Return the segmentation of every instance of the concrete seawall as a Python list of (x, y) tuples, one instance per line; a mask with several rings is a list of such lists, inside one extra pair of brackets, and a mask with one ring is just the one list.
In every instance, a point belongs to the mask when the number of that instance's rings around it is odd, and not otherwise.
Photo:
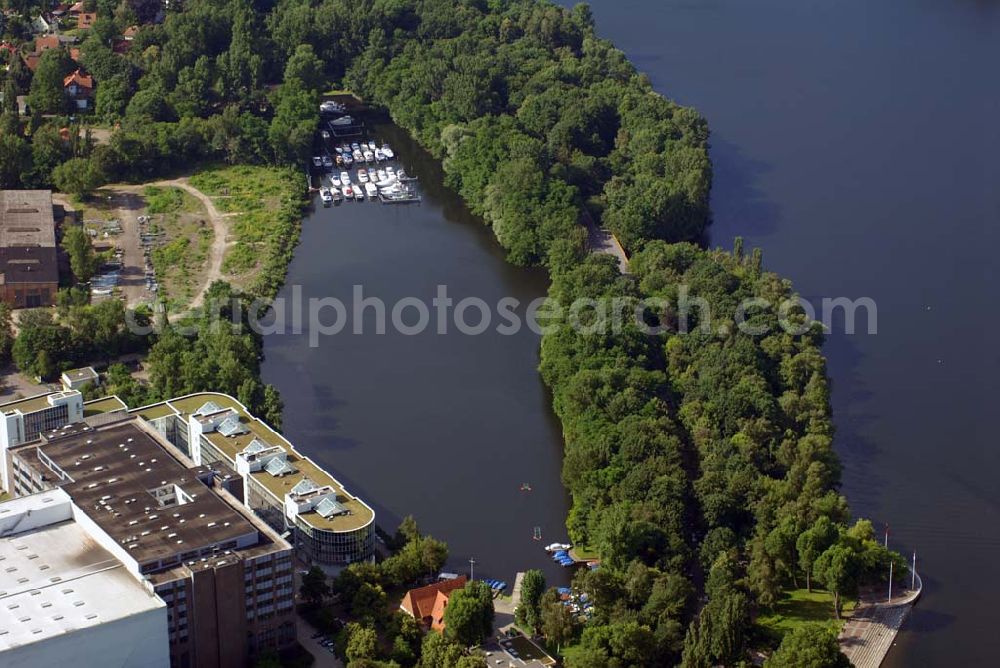
[(913, 606), (922, 593), (922, 581), (918, 574), (914, 574), (915, 587), (901, 591), (899, 596), (891, 601), (863, 600), (851, 619), (846, 623), (839, 636), (838, 640), (842, 651), (856, 668), (878, 668), (890, 650), (897, 634)]

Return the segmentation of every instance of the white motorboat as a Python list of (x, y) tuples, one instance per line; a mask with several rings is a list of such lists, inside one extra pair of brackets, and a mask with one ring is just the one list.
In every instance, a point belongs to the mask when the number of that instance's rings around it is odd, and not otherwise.
[(357, 174), (359, 181), (363, 184), (369, 182), (369, 175), (367, 169), (361, 168), (363, 169), (359, 169)]
[(337, 146), (333, 149), (335, 153), (339, 155), (343, 153), (343, 149), (339, 146)]
[(376, 173), (379, 181), (383, 181), (387, 179), (387, 175), (384, 169), (378, 169)]
[(385, 155), (387, 159), (394, 159), (394, 153), (388, 144), (382, 144), (381, 150)]
[(340, 156), (342, 158), (341, 162), (342, 162), (344, 166), (350, 167), (354, 161), (350, 153), (345, 153)]
[(320, 199), (325, 203), (330, 203), (333, 201), (333, 197), (329, 189), (325, 187), (321, 187), (319, 191)]
[(571, 549), (572, 545), (567, 543), (554, 543), (545, 547), (545, 550), (549, 552), (554, 552)]
[(350, 174), (343, 170), (340, 174), (340, 179), (343, 184), (346, 185), (350, 184), (351, 182)]
[(381, 162), (386, 159), (384, 153), (380, 150), (382, 149), (375, 149), (374, 151), (374, 155), (376, 162)]
[(365, 150), (364, 152), (363, 150), (363, 155), (366, 162), (373, 162), (374, 160), (374, 153), (370, 150)]
[(322, 158), (318, 156), (314, 156), (312, 159), (314, 167), (321, 167), (323, 163), (322, 162)]
[(328, 155), (324, 155), (321, 160), (322, 160), (322, 166), (328, 168), (332, 168), (334, 164), (332, 158)]
[(370, 199), (375, 199), (378, 195), (378, 189), (373, 183), (369, 182), (365, 184), (365, 189), (367, 194)]
[(353, 157), (354, 161), (358, 162), (362, 162), (364, 160), (364, 156), (361, 150), (357, 149), (353, 151)]
[(346, 115), (332, 120), (331, 119), (330, 124), (333, 125), (343, 127), (349, 126), (354, 124), (354, 120), (350, 115)]
[(364, 201), (365, 197), (364, 189), (359, 185), (354, 185), (353, 187), (355, 198), (360, 201)]
[(338, 188), (342, 187), (341, 181), (339, 177), (335, 175), (334, 175), (332, 176), (331, 177), (331, 183), (334, 188)]
[(338, 202), (343, 200), (342, 191), (338, 188), (331, 188), (331, 194), (334, 202)]

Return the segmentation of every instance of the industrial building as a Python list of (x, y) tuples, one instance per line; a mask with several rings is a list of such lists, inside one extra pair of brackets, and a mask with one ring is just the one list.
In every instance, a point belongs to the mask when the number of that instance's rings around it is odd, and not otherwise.
[[(238, 476), (222, 467), (198, 466), (154, 430), (143, 418), (119, 409), (108, 413), (92, 412), (86, 420), (44, 430), (35, 439), (7, 449), (7, 486), (20, 496), (42, 486), (43, 490), (9, 503), (15, 503), (61, 490), (71, 500), (76, 523), (88, 532), (89, 540), (68, 536), (70, 551), (94, 540), (110, 553), (136, 581), (149, 589), (166, 607), (160, 626), (168, 648), (169, 664), (175, 668), (242, 668), (264, 651), (283, 649), (295, 640), (293, 551), (291, 545), (240, 502)], [(15, 584), (10, 574), (0, 570), (0, 590), (8, 590)], [(50, 577), (68, 577), (53, 567), (45, 570)], [(8, 665), (4, 654), (0, 652), (0, 665)], [(8, 504), (1, 504), (1, 519)], [(45, 662), (32, 665), (59, 665)]]
[(134, 576), (112, 551), (109, 537), (95, 528), (64, 490), (56, 488), (0, 504), (0, 665), (10, 668), (71, 665), (75, 668), (159, 668), (168, 666), (167, 606), (150, 584)]
[(59, 274), (56, 235), (56, 211), (52, 203), (51, 190), (0, 190), (0, 299), (14, 308), (29, 308), (53, 305), (58, 290)]
[[(128, 415), (136, 417), (198, 466), (221, 468), (231, 475), (230, 491), (279, 534), (286, 535), (303, 561), (324, 566), (337, 567), (374, 558), (374, 511), (362, 499), (349, 493), (337, 479), (295, 449), (290, 442), (252, 414), (236, 399), (221, 393), (198, 393), (131, 410), (115, 397), (83, 403), (78, 391), (72, 390), (0, 405), (4, 418), (0, 423), (0, 454), (37, 437), (42, 428), (56, 428), (83, 420), (93, 426)], [(41, 475), (8, 476), (9, 457), (3, 457), (3, 487), (17, 495), (46, 488)], [(73, 412), (47, 412), (50, 402), (72, 401)]]

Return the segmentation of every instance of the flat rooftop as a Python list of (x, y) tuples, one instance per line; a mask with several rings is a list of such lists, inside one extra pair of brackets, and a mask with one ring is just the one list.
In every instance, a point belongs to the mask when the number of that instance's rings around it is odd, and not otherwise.
[(85, 380), (96, 380), (99, 376), (92, 367), (83, 367), (81, 368), (73, 369), (63, 372), (64, 375), (73, 382)]
[[(241, 423), (249, 429), (249, 433), (231, 437), (215, 432), (206, 435), (207, 439), (234, 461), (237, 452), (241, 451), (256, 437), (271, 445), (278, 445), (285, 449), (288, 462), (296, 469), (295, 473), (276, 478), (263, 471), (251, 475), (283, 503), (285, 494), (305, 477), (320, 486), (328, 485), (334, 488), (338, 501), (349, 513), (325, 518), (314, 510), (299, 516), (315, 528), (338, 532), (349, 532), (366, 526), (374, 520), (374, 511), (361, 499), (349, 493), (339, 481), (308, 458), (297, 452), (289, 441), (247, 411), (238, 401), (226, 394), (205, 392), (166, 401), (130, 410), (129, 414), (150, 421), (173, 415), (185, 420), (209, 401), (224, 409), (232, 408), (239, 414)], [(48, 407), (48, 393), (0, 405), (0, 410), (7, 413), (16, 409), (26, 413)], [(84, 417), (111, 412), (126, 406), (121, 400), (113, 396), (84, 403)]]
[(222, 544), (252, 535), (259, 539), (258, 528), (196, 477), (195, 472), (180, 461), (135, 418), (94, 428), (80, 422), (42, 435), (42, 442), (19, 446), (18, 455), (32, 460), (33, 465), (44, 471), (46, 458), (70, 477), (68, 481), (60, 481), (58, 472), (45, 471), (50, 480), (60, 485), (87, 514), (140, 564), (169, 558), (216, 544)]
[(51, 191), (47, 190), (0, 190), (0, 247), (8, 248), (19, 247), (55, 247), (55, 227)]
[(297, 483), (306, 478), (320, 486), (328, 485), (334, 488), (338, 502), (348, 510), (348, 514), (336, 515), (326, 518), (314, 511), (301, 514), (301, 518), (314, 527), (325, 530), (339, 532), (354, 531), (374, 521), (374, 511), (359, 498), (348, 493), (340, 482), (309, 459), (296, 451), (291, 443), (264, 423), (247, 412), (238, 401), (228, 395), (215, 393), (201, 393), (166, 401), (177, 413), (186, 417), (195, 412), (209, 401), (222, 408), (232, 408), (238, 412), (242, 424), (249, 429), (248, 433), (227, 437), (216, 431), (205, 435), (210, 442), (232, 459), (256, 437), (270, 445), (278, 445), (285, 449), (288, 462), (296, 469), (295, 473), (276, 477), (264, 471), (251, 474), (254, 479), (275, 495), (280, 502), (284, 503), (284, 497)]
[(115, 395), (94, 400), (88, 402), (84, 402), (83, 406), (84, 418), (95, 415), (108, 413), (119, 410), (124, 411), (128, 409), (127, 405), (116, 396)]
[(54, 391), (0, 404), (0, 410), (5, 414), (11, 413), (15, 411), (19, 411), (24, 414), (31, 413), (42, 409), (49, 408), (48, 397), (59, 393), (62, 391)]
[[(32, 643), (159, 608), (165, 608), (165, 604), (148, 589), (118, 560), (97, 542), (72, 518), (0, 539), (0, 651)], [(48, 497), (53, 503), (59, 503), (60, 489), (40, 493), (6, 502), (2, 507), (9, 511), (24, 513), (26, 504), (38, 504)]]

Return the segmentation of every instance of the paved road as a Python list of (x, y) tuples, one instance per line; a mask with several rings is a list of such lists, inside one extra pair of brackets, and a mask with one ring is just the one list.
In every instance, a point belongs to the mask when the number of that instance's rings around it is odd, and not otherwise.
[(599, 227), (587, 212), (583, 212), (584, 221), (588, 231), (588, 246), (592, 252), (612, 255), (618, 259), (620, 270), (623, 274), (628, 274), (628, 258), (623, 248), (615, 236), (605, 228)]
[(302, 616), (298, 616), (297, 621), (297, 640), (304, 648), (312, 654), (315, 660), (313, 664), (313, 668), (344, 668), (343, 663), (333, 654), (319, 644), (316, 639), (310, 637), (317, 631)]
[(37, 383), (18, 371), (12, 363), (0, 368), (0, 402), (7, 402), (14, 401), (21, 397), (29, 397), (50, 391), (56, 386)]

